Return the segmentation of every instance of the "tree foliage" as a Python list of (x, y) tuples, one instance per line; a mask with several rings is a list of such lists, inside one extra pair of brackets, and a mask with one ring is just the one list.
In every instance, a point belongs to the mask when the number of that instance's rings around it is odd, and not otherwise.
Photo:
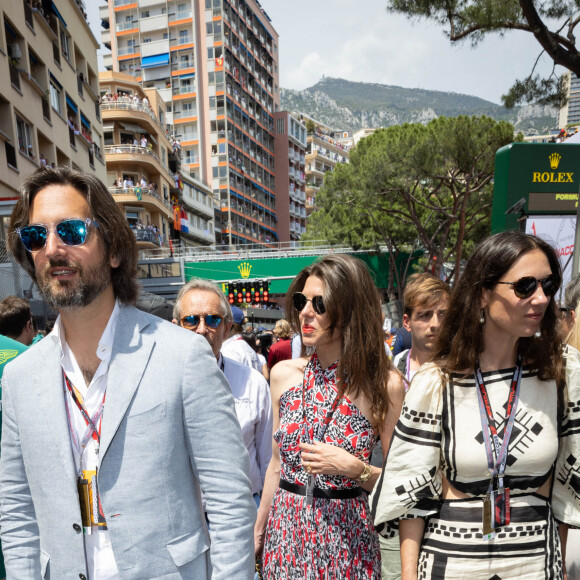
[(497, 122), (490, 118), (461, 116), (453, 118), (440, 117), (426, 125), (410, 124), (381, 129), (361, 141), (351, 152), (349, 164), (338, 164), (332, 173), (326, 173), (324, 185), (316, 197), (317, 210), (309, 217), (305, 239), (325, 239), (331, 243), (347, 243), (356, 248), (372, 248), (383, 244), (390, 248), (392, 257), (390, 281), (403, 285), (405, 273), (397, 272), (394, 262), (399, 253), (421, 248), (427, 251), (431, 261), (439, 269), (444, 261), (454, 261), (454, 276), (458, 276), (461, 259), (468, 255), (478, 241), (489, 234), (494, 163), (497, 149), (513, 141), (513, 127), (507, 122)]
[[(561, 65), (580, 76), (580, 53), (576, 46), (575, 32), (580, 20), (580, 3), (576, 0), (565, 2), (558, 0), (545, 0), (541, 1), (527, 0), (388, 0), (388, 9), (394, 12), (401, 13), (413, 18), (433, 20), (444, 27), (451, 41), (455, 42), (469, 39), (474, 47), (489, 33), (498, 33), (502, 35), (511, 30), (520, 30), (533, 34), (541, 47), (540, 55), (544, 52), (552, 59), (555, 65)], [(508, 108), (522, 102), (539, 102), (558, 105), (565, 101), (563, 88), (553, 69), (547, 79), (535, 74), (535, 63), (527, 79), (518, 80), (506, 95), (501, 98)]]

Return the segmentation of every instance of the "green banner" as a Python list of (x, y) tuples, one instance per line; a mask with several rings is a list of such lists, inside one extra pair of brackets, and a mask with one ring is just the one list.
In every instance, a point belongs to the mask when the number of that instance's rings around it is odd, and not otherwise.
[[(513, 143), (498, 150), (496, 154), (492, 214), (492, 233), (518, 229), (521, 217), (536, 215), (576, 215), (580, 178), (580, 144)], [(506, 215), (506, 211), (510, 210), (523, 198), (522, 206)]]
[[(194, 277), (198, 277), (224, 283), (229, 281), (254, 280), (268, 280), (270, 284), (270, 293), (275, 294), (285, 294), (294, 277), (303, 269), (322, 257), (318, 255), (311, 256), (299, 256), (236, 261), (232, 260), (215, 261), (194, 263), (190, 262), (185, 263), (184, 271), (186, 282)], [(378, 288), (388, 288), (389, 255), (385, 253), (359, 253), (355, 256), (365, 262)], [(397, 261), (400, 268), (406, 261), (409, 254), (400, 254)], [(414, 262), (421, 256), (423, 252), (416, 252)]]

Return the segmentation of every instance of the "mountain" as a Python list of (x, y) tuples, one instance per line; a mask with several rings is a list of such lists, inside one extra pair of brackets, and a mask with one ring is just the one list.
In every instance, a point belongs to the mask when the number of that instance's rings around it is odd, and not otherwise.
[(326, 77), (310, 88), (300, 91), (281, 88), (281, 109), (305, 113), (317, 120), (337, 130), (354, 132), (362, 128), (386, 127), (406, 123), (426, 123), (439, 116), (478, 115), (486, 115), (498, 120), (510, 121), (518, 131), (526, 132), (533, 129), (543, 134), (557, 127), (557, 109), (547, 106), (531, 105), (509, 109), (478, 97), (450, 92), (434, 91), (422, 89), (410, 89), (396, 86), (357, 82), (353, 82), (342, 79)]

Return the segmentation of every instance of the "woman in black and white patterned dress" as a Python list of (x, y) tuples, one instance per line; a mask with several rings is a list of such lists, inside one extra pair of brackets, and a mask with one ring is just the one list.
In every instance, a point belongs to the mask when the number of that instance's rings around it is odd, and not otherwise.
[(417, 374), (406, 397), (383, 473), (370, 499), (375, 521), (385, 535), (400, 532), (403, 580), (421, 578), (487, 580), (562, 578), (564, 568), (561, 539), (566, 537), (567, 525), (580, 526), (580, 354), (574, 349), (563, 350), (557, 331), (557, 312), (553, 297), (561, 282), (559, 261), (552, 247), (538, 238), (515, 232), (505, 232), (484, 240), (475, 250), (453, 292), (447, 316), (441, 328), (433, 363), (426, 364)]

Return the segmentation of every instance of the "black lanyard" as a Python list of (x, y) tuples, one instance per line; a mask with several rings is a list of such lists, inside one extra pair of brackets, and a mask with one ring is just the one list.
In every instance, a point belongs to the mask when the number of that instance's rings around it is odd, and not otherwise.
[(479, 364), (476, 362), (475, 375), (475, 381), (478, 388), (478, 398), (484, 443), (485, 444), (488, 466), (491, 476), (489, 491), (493, 489), (494, 480), (497, 476), (499, 489), (504, 490), (503, 479), (507, 462), (508, 448), (514, 423), (518, 403), (522, 369), (522, 360), (520, 355), (512, 377), (506, 410), (507, 422), (504, 432), (503, 442), (500, 442), (488, 395)]

